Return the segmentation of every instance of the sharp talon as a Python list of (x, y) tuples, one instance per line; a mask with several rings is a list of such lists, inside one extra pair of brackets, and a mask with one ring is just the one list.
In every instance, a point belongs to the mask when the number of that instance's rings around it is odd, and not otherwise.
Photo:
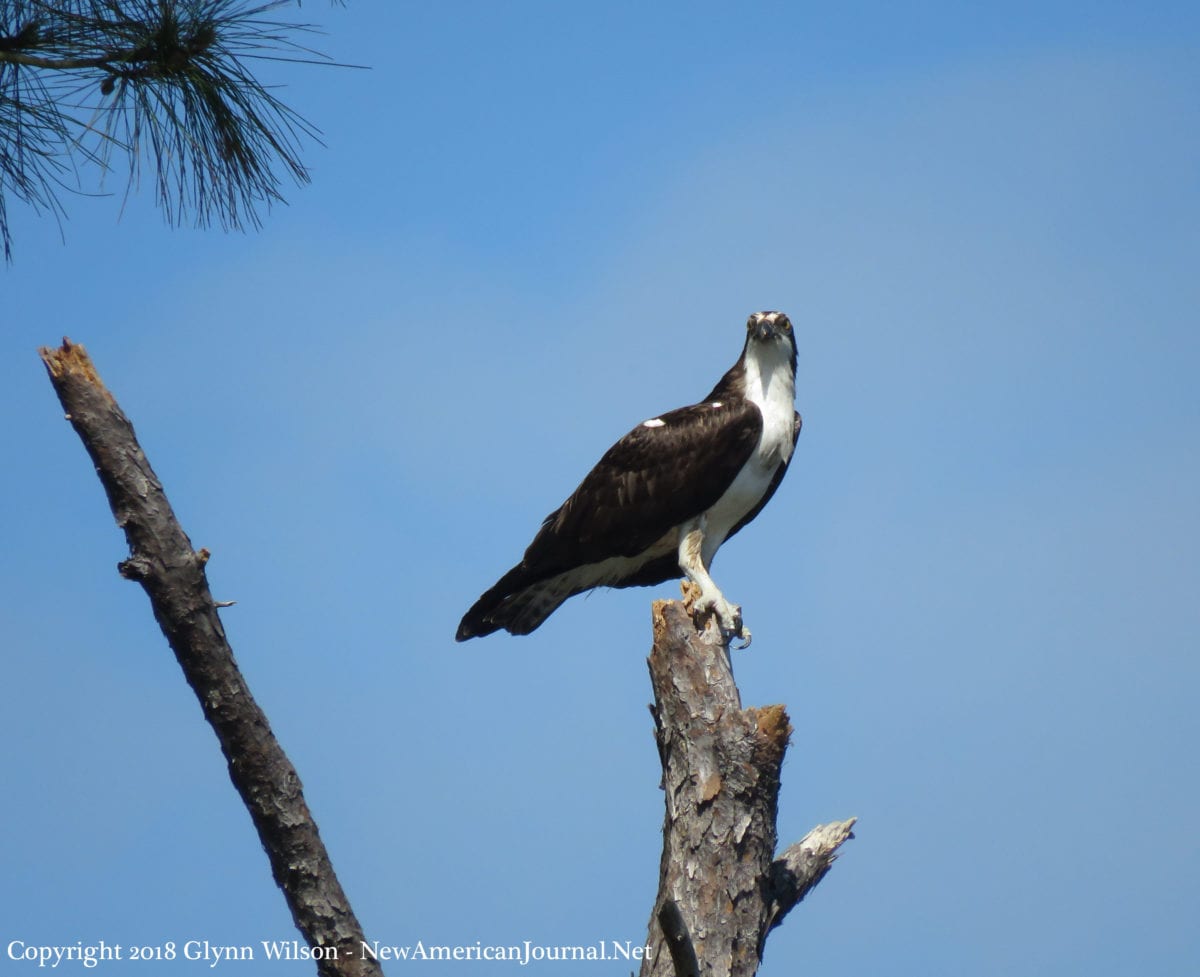
[(751, 631), (744, 625), (740, 606), (728, 603), (720, 594), (697, 594), (692, 607), (693, 615), (698, 618), (705, 613), (713, 612), (724, 642), (728, 646), (734, 638), (741, 639), (738, 650), (743, 650), (751, 645)]
[(718, 611), (718, 622), (727, 645), (735, 638), (740, 638), (742, 643), (738, 647), (739, 651), (749, 647), (751, 640), (751, 632), (745, 625), (742, 618), (740, 606), (727, 604)]

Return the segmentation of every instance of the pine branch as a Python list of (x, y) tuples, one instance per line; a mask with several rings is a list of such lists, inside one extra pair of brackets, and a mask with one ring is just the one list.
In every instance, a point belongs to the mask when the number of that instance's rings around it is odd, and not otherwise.
[(152, 165), (158, 202), (168, 223), (217, 224), (229, 230), (259, 227), (264, 209), (283, 200), (284, 180), (300, 185), (310, 180), (300, 152), (305, 141), (320, 141), (318, 130), (274, 95), (249, 69), (260, 60), (332, 63), (299, 41), (313, 26), (273, 19), (271, 14), (291, 0), (250, 5), (241, 0), (73, 0), (64, 4), (31, 0), (0, 0), (0, 233), (8, 259), (12, 255), (4, 201), (7, 192), (35, 208), (63, 215), (58, 192), (68, 188), (64, 178), (77, 159), (100, 165), (102, 174), (116, 167), (115, 157), (126, 158), (129, 193), (140, 181), (143, 165)]

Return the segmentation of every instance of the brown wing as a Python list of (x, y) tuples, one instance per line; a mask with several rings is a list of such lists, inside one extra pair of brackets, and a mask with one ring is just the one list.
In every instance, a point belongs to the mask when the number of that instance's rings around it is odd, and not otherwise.
[[(522, 560), (481, 596), (462, 619), (456, 636), (459, 641), (505, 628), (516, 633), (529, 633), (572, 592), (589, 588), (586, 583), (569, 592), (555, 592), (533, 610), (529, 605), (540, 600), (539, 584), (575, 568), (618, 556), (637, 557), (672, 528), (713, 506), (745, 463), (761, 438), (762, 420), (758, 408), (742, 400), (715, 407), (707, 403), (679, 409), (660, 416), (661, 425), (640, 425), (611, 447), (561, 508), (547, 516)], [(627, 579), (606, 582), (615, 587), (654, 584), (678, 573), (677, 557), (672, 553), (632, 569)]]
[(565, 503), (546, 518), (522, 561), (533, 579), (615, 556), (636, 556), (674, 527), (714, 505), (748, 459), (761, 437), (762, 421), (758, 408), (744, 400), (717, 407), (704, 403), (661, 414), (661, 426), (639, 425), (611, 447)]

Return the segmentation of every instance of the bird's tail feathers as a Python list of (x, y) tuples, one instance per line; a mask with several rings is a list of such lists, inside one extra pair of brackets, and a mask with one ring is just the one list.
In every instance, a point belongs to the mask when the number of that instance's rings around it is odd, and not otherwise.
[(525, 566), (519, 565), (508, 572), (471, 607), (463, 618), (456, 634), (456, 640), (461, 642), (474, 637), (484, 636), (503, 629), (515, 635), (526, 635), (537, 629), (574, 591), (563, 585), (562, 577), (531, 581)]

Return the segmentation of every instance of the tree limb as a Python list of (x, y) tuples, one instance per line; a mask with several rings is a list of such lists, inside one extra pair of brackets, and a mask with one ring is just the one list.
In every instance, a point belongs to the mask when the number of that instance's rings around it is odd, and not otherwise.
[(124, 529), (131, 555), (117, 567), (122, 575), (143, 585), (160, 626), (221, 745), (233, 783), (247, 807), (296, 924), (311, 947), (322, 955), (317, 972), (328, 977), (374, 977), (383, 973), (372, 957), (362, 958), (363, 933), (336, 876), (304, 797), (299, 777), (272, 732), (236, 664), (210, 592), (204, 568), (209, 555), (206, 550), (194, 551), (137, 441), (132, 426), (98, 376), (84, 348), (65, 339), (61, 348), (39, 350), (57, 395), (96, 468), (118, 525)]
[(768, 910), (768, 932), (780, 923), (788, 912), (807, 895), (825, 875), (838, 856), (837, 851), (844, 842), (854, 837), (852, 829), (857, 819), (851, 818), (845, 821), (833, 822), (815, 827), (800, 841), (789, 847), (771, 866), (771, 900)]
[(176, 224), (191, 216), (200, 227), (216, 222), (228, 229), (259, 227), (263, 210), (282, 200), (285, 177), (302, 186), (310, 180), (300, 152), (304, 142), (321, 142), (317, 129), (285, 104), (255, 73), (263, 60), (332, 64), (299, 41), (312, 26), (276, 20), (267, 15), (284, 4), (218, 0), (195, 3), (169, 0), (0, 0), (0, 246), (12, 257), (4, 194), (10, 191), (29, 205), (63, 215), (57, 196), (75, 161), (81, 157), (108, 171), (117, 155), (129, 160), (128, 191), (139, 183), (143, 163), (152, 165), (158, 201), (168, 222)]
[(662, 764), (666, 807), (659, 889), (649, 927), (650, 953), (643, 963), (640, 977), (681, 977), (690, 972), (707, 977), (753, 977), (760, 963), (767, 933), (821, 880), (850, 834), (854, 819), (818, 827), (775, 859), (777, 805), (782, 763), (792, 729), (783, 706), (743, 709), (729, 662), (728, 649), (711, 617), (707, 629), (698, 629), (684, 603), (659, 601), (653, 607), (654, 645), (648, 662), (655, 696), (656, 739)]
[(74, 70), (88, 68), (108, 68), (113, 60), (108, 57), (74, 58), (66, 58), (54, 59), (31, 55), (15, 49), (7, 49), (0, 43), (0, 62), (6, 62), (14, 64), (53, 70)]

